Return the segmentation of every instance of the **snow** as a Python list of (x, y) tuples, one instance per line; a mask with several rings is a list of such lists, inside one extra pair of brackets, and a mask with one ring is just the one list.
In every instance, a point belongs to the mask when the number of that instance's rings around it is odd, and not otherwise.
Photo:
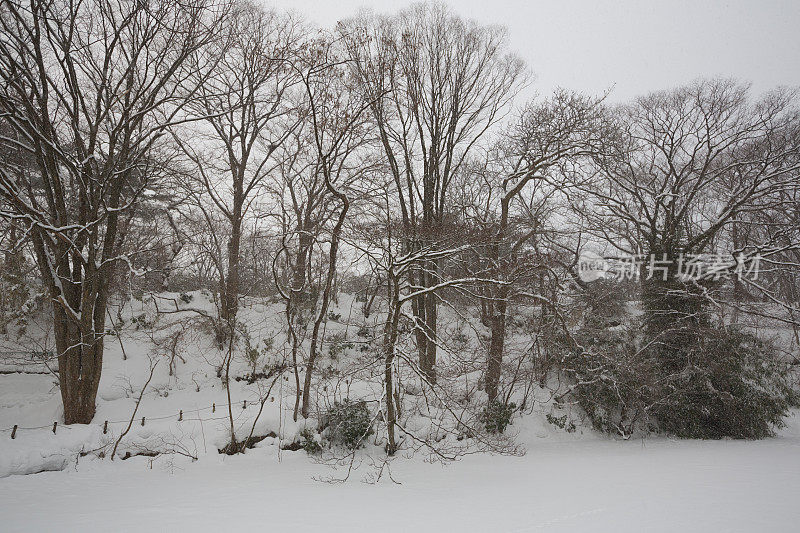
[[(777, 437), (760, 441), (694, 441), (653, 438), (624, 441), (602, 436), (581, 425), (571, 434), (546, 422), (546, 394), (532, 413), (516, 419), (510, 429), (527, 453), (520, 457), (483, 454), (468, 455), (453, 463), (431, 462), (426, 454), (402, 451), (375, 482), (385, 457), (380, 446), (370, 445), (358, 453), (348, 480), (348, 466), (279, 448), (294, 439), (301, 425), (292, 422), (293, 376), (287, 372), (272, 391), (253, 434), (276, 432), (242, 455), (228, 456), (216, 453), (227, 441), (227, 394), (214, 370), (220, 353), (206, 335), (186, 334), (171, 374), (166, 345), (156, 342), (176, 330), (163, 323), (158, 333), (138, 329), (131, 317), (154, 316), (148, 305), (136, 301), (123, 311), (126, 325), (122, 338), (128, 359), (124, 359), (117, 339), (108, 337), (95, 424), (61, 426), (60, 396), (51, 374), (0, 373), (0, 431), (0, 470), (0, 531), (140, 531), (167, 530), (216, 531), (233, 528), (276, 531), (671, 531), (784, 531), (794, 529), (800, 520), (800, 414), (796, 413)], [(266, 383), (230, 382), (238, 438), (248, 435)], [(255, 340), (273, 337), (280, 346), (280, 305), (253, 303), (240, 312)], [(139, 391), (148, 377), (151, 358), (160, 361), (128, 435), (123, 439), (114, 462), (108, 456), (113, 443), (129, 422)], [(375, 383), (345, 383), (337, 383), (350, 394), (380, 395)], [(356, 316), (349, 297), (332, 310), (344, 317)], [(199, 292), (187, 306), (211, 311), (210, 302)], [(124, 454), (153, 449), (163, 452), (155, 457), (137, 456), (121, 461)], [(348, 330), (348, 326), (330, 320), (327, 335)], [(238, 360), (235, 375), (244, 375), (248, 365)], [(358, 345), (338, 363), (360, 354)], [(15, 424), (21, 426), (12, 441), (8, 429)], [(348, 338), (355, 340), (358, 327), (350, 325)], [(107, 451), (105, 459), (89, 452), (102, 448)], [(110, 421), (107, 435), (101, 429), (104, 420)], [(52, 421), (60, 421), (55, 436), (52, 432)], [(335, 362), (322, 358), (321, 367)]]
[(74, 470), (0, 479), (3, 531), (47, 531), (57, 524), (60, 531), (140, 531), (166, 530), (217, 531), (233, 528), (285, 531), (789, 531), (800, 520), (800, 440), (796, 435), (755, 442), (723, 441), (716, 442), (649, 440), (643, 442), (602, 440), (530, 443), (525, 457), (472, 456), (446, 466), (400, 457), (391, 463), (392, 475), (399, 485), (384, 476), (378, 484), (362, 483), (363, 464), (347, 483), (326, 483), (313, 477), (345, 474), (309, 460), (303, 452), (283, 452), (279, 462), (275, 445), (261, 446), (240, 457), (210, 456), (194, 463), (182, 462), (173, 465), (137, 458), (112, 464), (95, 461)]

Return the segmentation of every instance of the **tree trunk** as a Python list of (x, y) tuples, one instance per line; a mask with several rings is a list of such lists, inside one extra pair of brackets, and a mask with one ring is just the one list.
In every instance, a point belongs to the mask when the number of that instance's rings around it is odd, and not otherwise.
[[(426, 343), (426, 354), (425, 363), (422, 369), (428, 379), (432, 383), (436, 383), (437, 337), (437, 321), (438, 317), (437, 298), (434, 292), (430, 292), (426, 294), (425, 304), (426, 308), (426, 321), (425, 326), (427, 330)], [(430, 287), (433, 283), (427, 286)]]
[(298, 248), (295, 259), (295, 263), (293, 272), (292, 291), (292, 296), (298, 306), (311, 301), (311, 293), (310, 288), (306, 283), (311, 281), (307, 279), (308, 259), (310, 250), (313, 243), (313, 237), (301, 227), (298, 238)]
[[(412, 304), (412, 310), (418, 323), (415, 332), (416, 341), (419, 358), (420, 370), (428, 381), (432, 383), (436, 383), (436, 372), (435, 368), (437, 356), (437, 346), (436, 342), (438, 313), (436, 295), (431, 291), (415, 298)], [(430, 270), (438, 266), (435, 261), (425, 261), (418, 282), (420, 287), (429, 288), (436, 283), (436, 275)]]
[(91, 422), (95, 414), (96, 407), (95, 403), (102, 369), (103, 351), (103, 336), (82, 335), (78, 326), (56, 302), (54, 308), (54, 332), (59, 365), (59, 381), (64, 411), (64, 421), (66, 425), (77, 423), (86, 424)]
[[(680, 372), (687, 364), (687, 349), (695, 343), (697, 328), (707, 323), (704, 301), (700, 288), (690, 281), (684, 281), (677, 277), (678, 254), (667, 251), (666, 256), (668, 263), (666, 280), (663, 273), (657, 272), (648, 280), (644, 271), (641, 286), (646, 332), (651, 340), (657, 339), (655, 345), (659, 352), (660, 363), (666, 372), (671, 373)], [(660, 261), (664, 256), (664, 252), (658, 250), (651, 255)]]
[(306, 378), (311, 379), (307, 371), (303, 381), (304, 385), (301, 389), (298, 362), (298, 355), (301, 343), (298, 333), (298, 328), (304, 328), (300, 319), (302, 305), (310, 300), (310, 293), (306, 284), (307, 279), (306, 272), (308, 265), (308, 256), (314, 239), (301, 226), (299, 230), (298, 247), (294, 266), (292, 284), (286, 309), (287, 325), (291, 342), (292, 361), (296, 387), (295, 402), (293, 413), (293, 420), (297, 421), (301, 411), (301, 401)]
[(238, 300), (240, 289), (240, 275), (239, 260), (241, 240), (241, 208), (235, 210), (231, 236), (228, 242), (228, 256), (227, 275), (225, 281), (220, 317), (223, 321), (231, 323), (235, 328), (235, 322), (238, 309)]
[(311, 381), (318, 350), (320, 328), (327, 315), (331, 296), (333, 281), (336, 273), (336, 269), (339, 241), (342, 227), (346, 217), (349, 204), (346, 202), (340, 213), (337, 224), (333, 230), (329, 252), (328, 271), (326, 277), (325, 285), (323, 289), (321, 305), (313, 327), (309, 354), (304, 379), (302, 405), (302, 416), (307, 419), (310, 409), (310, 397)]
[(490, 323), (491, 335), (486, 374), (485, 381), (485, 386), (489, 402), (495, 401), (498, 395), (498, 390), (502, 367), (502, 362), (504, 351), (504, 343), (506, 331), (506, 316), (508, 291), (504, 288), (500, 288)]
[(384, 371), (387, 425), (387, 455), (393, 456), (397, 450), (397, 446), (395, 434), (395, 428), (397, 421), (397, 412), (394, 405), (395, 400), (393, 378), (393, 364), (395, 353), (395, 345), (397, 340), (400, 311), (399, 292), (399, 286), (393, 274), (389, 273), (387, 280), (389, 295), (389, 312), (384, 330), (383, 348), (384, 354)]

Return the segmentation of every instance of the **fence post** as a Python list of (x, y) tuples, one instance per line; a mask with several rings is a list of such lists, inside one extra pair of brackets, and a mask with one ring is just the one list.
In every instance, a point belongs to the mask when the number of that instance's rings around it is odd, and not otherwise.
[(216, 412), (215, 411), (215, 403), (212, 403), (212, 413)]
[(53, 433), (56, 434), (57, 425), (57, 421), (55, 422), (54, 422), (52, 430)]
[(182, 421), (182, 410), (179, 411), (179, 416), (178, 421)]
[(108, 423), (107, 419), (104, 423), (103, 430), (103, 434), (106, 434), (107, 432), (107, 427)]
[(13, 427), (11, 434), (11, 438), (12, 440), (16, 438), (15, 437), (18, 425), (17, 427), (16, 423)]
[(144, 426), (145, 424), (145, 418), (143, 415), (141, 422), (141, 426)]
[(243, 409), (246, 409), (247, 405), (247, 400), (243, 400)]

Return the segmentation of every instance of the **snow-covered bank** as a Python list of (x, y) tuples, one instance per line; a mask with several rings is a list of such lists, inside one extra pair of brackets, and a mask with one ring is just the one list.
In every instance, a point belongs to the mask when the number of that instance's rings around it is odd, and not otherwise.
[(361, 467), (345, 485), (315, 481), (313, 476), (344, 475), (309, 460), (304, 452), (282, 452), (279, 463), (275, 446), (265, 445), (238, 457), (210, 456), (194, 464), (155, 462), (140, 457), (123, 462), (95, 462), (80, 465), (77, 471), (51, 472), (30, 476), (14, 476), (0, 480), (3, 531), (45, 531), (57, 526), (59, 531), (216, 531), (232, 529), (286, 531), (792, 531), (800, 520), (800, 440), (795, 433), (762, 441), (673, 441), (660, 439), (632, 442), (605, 441), (549, 442), (532, 443), (525, 457), (472, 456), (444, 467), (398, 457), (390, 466), (399, 486), (385, 476), (377, 486), (360, 482), (370, 468)]
[[(268, 394), (270, 380), (230, 380), (237, 438), (248, 436), (262, 397), (266, 403), (253, 435), (277, 433), (243, 455), (228, 457), (217, 452), (228, 440), (227, 393), (215, 370), (221, 352), (204, 333), (186, 334), (175, 356), (161, 340), (174, 332), (169, 322), (158, 323), (159, 329), (136, 325), (148, 308), (138, 301), (123, 311), (128, 325), (120, 337), (126, 349), (109, 336), (94, 424), (63, 427), (59, 392), (52, 374), (0, 374), (0, 430), (19, 423), (16, 439), (0, 431), (0, 531), (176, 531), (264, 530), (273, 531), (492, 531), (792, 531), (800, 521), (800, 417), (796, 413), (777, 437), (760, 441), (698, 441), (657, 438), (623, 441), (599, 434), (581, 423), (570, 433), (546, 421), (549, 413), (561, 414), (549, 401), (551, 394), (541, 390), (531, 410), (515, 415), (509, 431), (528, 453), (522, 457), (476, 454), (447, 465), (426, 462), (424, 452), (410, 457), (406, 446), (374, 483), (385, 456), (380, 444), (369, 443), (357, 455), (356, 467), (345, 484), (325, 482), (346, 477), (347, 468), (334, 469), (300, 451), (278, 450), (297, 436), (300, 425), (290, 421), (294, 401), (293, 376), (287, 371)], [(370, 344), (357, 332), (370, 324), (347, 325), (344, 320), (330, 320), (327, 328), (345, 341), (338, 359), (327, 345), (323, 369), (330, 374), (330, 387), (318, 386), (316, 401), (323, 405), (342, 397), (380, 397), (380, 381), (370, 381), (369, 373), (347, 373), (349, 362), (371, 362)], [(278, 338), (280, 308), (254, 304), (241, 310), (255, 339)], [(154, 450), (160, 456), (109, 460), (114, 441), (127, 426), (152, 361), (160, 362), (118, 455)], [(350, 317), (352, 299), (343, 297), (335, 313)], [(239, 356), (233, 376), (243, 377), (251, 367)], [(193, 305), (210, 305), (201, 293), (194, 295)], [(419, 397), (409, 387), (407, 399), (410, 405)], [(60, 422), (55, 436), (50, 428), (55, 420)], [(107, 435), (101, 428), (109, 420)]]

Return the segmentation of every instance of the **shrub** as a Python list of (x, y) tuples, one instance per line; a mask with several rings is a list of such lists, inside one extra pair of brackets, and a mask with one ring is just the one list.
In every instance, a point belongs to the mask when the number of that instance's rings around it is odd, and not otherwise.
[(647, 407), (658, 373), (658, 364), (649, 352), (638, 350), (637, 328), (635, 324), (630, 327), (596, 328), (584, 328), (575, 334), (574, 339), (581, 348), (570, 347), (557, 364), (573, 384), (570, 395), (584, 411), (595, 429), (627, 438), (638, 428), (647, 428), (649, 423)]
[(463, 351), (467, 349), (469, 345), (469, 340), (468, 336), (461, 331), (459, 331), (452, 336), (453, 347), (455, 351)]
[(511, 423), (511, 419), (516, 408), (516, 404), (512, 403), (506, 403), (496, 400), (494, 400), (487, 405), (482, 414), (481, 417), (486, 429), (490, 433), (503, 433), (507, 427)]
[(557, 417), (549, 413), (546, 416), (547, 422), (559, 428), (564, 430), (569, 433), (572, 433), (576, 431), (576, 427), (574, 423), (568, 420), (568, 418), (566, 414), (560, 417)]
[(333, 444), (343, 446), (352, 450), (359, 448), (365, 439), (373, 433), (371, 414), (365, 401), (353, 401), (346, 399), (342, 402), (336, 402), (328, 409), (323, 417), (323, 426), (325, 438)]
[(683, 344), (647, 342), (648, 336), (636, 321), (627, 326), (581, 329), (574, 338), (583, 349), (569, 348), (557, 364), (574, 385), (569, 394), (585, 412), (596, 429), (629, 437), (636, 431), (659, 431), (683, 438), (763, 438), (774, 434), (774, 429), (781, 427), (790, 407), (797, 404), (797, 395), (791, 385), (788, 369), (773, 346), (753, 335), (722, 325), (695, 326), (689, 331), (679, 332)]
[(146, 314), (142, 313), (141, 315), (135, 316), (131, 319), (132, 324), (136, 324), (135, 325), (136, 330), (143, 329), (149, 329), (153, 327), (154, 321), (149, 320)]
[(654, 406), (653, 415), (658, 421), (660, 429), (680, 437), (701, 438), (732, 438), (755, 439), (773, 436), (775, 428), (782, 427), (789, 408), (797, 405), (797, 395), (792, 388), (787, 366), (782, 363), (775, 347), (753, 335), (732, 327), (704, 328), (696, 344), (686, 351), (690, 362), (681, 372), (668, 377), (662, 399)]
[(317, 441), (315, 432), (311, 428), (305, 427), (300, 432), (299, 437), (300, 435), (299, 446), (309, 454), (314, 455), (319, 454), (322, 450), (321, 444)]
[(336, 360), (347, 350), (355, 347), (355, 343), (347, 341), (347, 335), (343, 332), (338, 332), (330, 336), (328, 353), (331, 359)]

